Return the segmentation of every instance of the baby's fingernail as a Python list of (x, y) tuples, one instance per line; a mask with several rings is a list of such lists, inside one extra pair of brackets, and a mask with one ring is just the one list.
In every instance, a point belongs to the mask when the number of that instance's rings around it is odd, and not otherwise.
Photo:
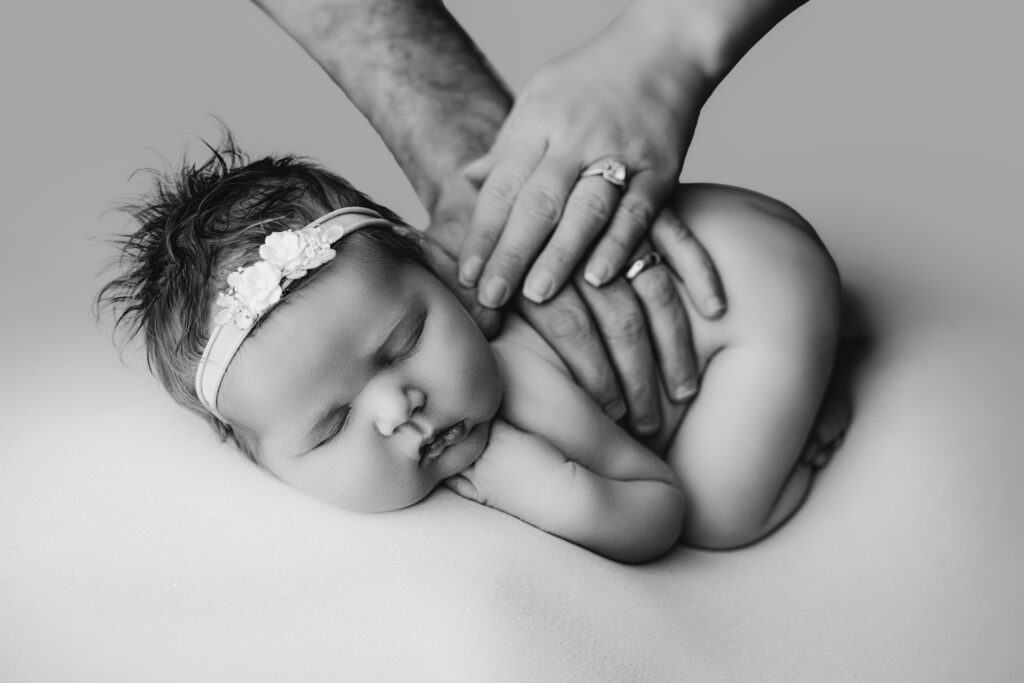
[(465, 287), (471, 287), (475, 285), (481, 273), (484, 263), (483, 259), (478, 256), (471, 256), (460, 266), (459, 275), (460, 284)]
[(546, 274), (539, 274), (528, 279), (523, 292), (525, 297), (534, 303), (541, 304), (549, 298), (553, 294), (554, 286), (554, 282), (550, 275)]
[(483, 284), (480, 291), (479, 302), (484, 306), (491, 308), (495, 308), (502, 305), (507, 297), (509, 288), (506, 280), (499, 276), (488, 278)]
[(604, 406), (604, 411), (608, 417), (614, 421), (617, 421), (626, 415), (626, 406), (622, 400), (616, 400)]
[(611, 267), (606, 261), (598, 261), (594, 263), (589, 264), (584, 274), (584, 280), (594, 287), (599, 287), (606, 283), (610, 276), (611, 272)]
[(712, 296), (708, 298), (706, 303), (707, 309), (710, 315), (715, 316), (719, 315), (725, 308), (724, 302), (718, 296)]
[(467, 478), (460, 476), (453, 476), (444, 481), (451, 489), (461, 496), (476, 501), (478, 494), (476, 488)]

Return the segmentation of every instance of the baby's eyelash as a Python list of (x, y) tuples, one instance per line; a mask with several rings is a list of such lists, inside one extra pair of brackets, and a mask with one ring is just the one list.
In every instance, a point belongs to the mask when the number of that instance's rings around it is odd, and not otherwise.
[(317, 446), (318, 448), (327, 444), (334, 440), (344, 429), (350, 418), (352, 410), (350, 406), (343, 406), (339, 411), (341, 415), (340, 419), (335, 419), (334, 422), (335, 426), (326, 438), (321, 441)]
[(421, 318), (413, 334), (410, 338), (405, 347), (398, 356), (389, 361), (390, 366), (396, 364), (412, 356), (418, 348), (425, 326), (427, 316), (424, 314)]

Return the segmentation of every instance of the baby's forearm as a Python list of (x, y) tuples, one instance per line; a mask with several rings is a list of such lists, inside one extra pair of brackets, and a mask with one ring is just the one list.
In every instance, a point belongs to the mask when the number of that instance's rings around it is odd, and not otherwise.
[(571, 490), (567, 492), (559, 521), (561, 527), (552, 532), (610, 558), (623, 562), (642, 562), (654, 559), (673, 547), (680, 535), (684, 510), (683, 494), (678, 486), (659, 480), (616, 480), (596, 474), (573, 462), (576, 468)]
[(494, 424), (490, 444), (475, 464), (448, 484), (460, 495), (503, 511), (548, 532), (616, 560), (627, 562), (640, 562), (653, 559), (672, 547), (680, 534), (683, 512), (683, 495), (677, 483), (660, 478), (616, 479), (600, 475), (569, 459), (547, 441), (500, 421)]

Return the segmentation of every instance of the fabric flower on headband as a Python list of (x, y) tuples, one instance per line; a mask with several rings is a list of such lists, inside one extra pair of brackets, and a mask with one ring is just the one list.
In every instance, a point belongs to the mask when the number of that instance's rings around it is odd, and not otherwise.
[(222, 325), (233, 319), (239, 330), (251, 327), (265, 311), (280, 301), (284, 288), (292, 281), (305, 276), (309, 270), (316, 268), (333, 259), (337, 254), (330, 246), (343, 235), (343, 228), (335, 223), (319, 226), (307, 227), (298, 231), (288, 230), (269, 234), (259, 249), (260, 261), (231, 273), (227, 279), (228, 291), (219, 293), (216, 302), (218, 311), (214, 318), (215, 324)]

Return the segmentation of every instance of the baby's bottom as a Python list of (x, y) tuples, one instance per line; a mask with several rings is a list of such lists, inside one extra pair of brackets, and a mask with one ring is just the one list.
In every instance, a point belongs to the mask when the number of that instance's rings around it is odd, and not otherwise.
[(835, 356), (839, 325), (839, 280), (833, 263), (807, 223), (785, 205), (755, 193), (722, 186), (682, 185), (674, 198), (678, 215), (708, 250), (722, 278), (729, 304), (727, 314), (717, 321), (704, 320), (686, 299), (681, 283), (676, 283), (688, 310), (695, 348), (703, 371), (700, 393), (688, 408), (663, 401), (668, 428), (656, 444), (680, 476), (687, 502), (683, 542), (713, 548), (737, 547), (755, 541), (779, 526), (799, 507), (811, 482), (811, 467), (802, 458), (826, 389)]

